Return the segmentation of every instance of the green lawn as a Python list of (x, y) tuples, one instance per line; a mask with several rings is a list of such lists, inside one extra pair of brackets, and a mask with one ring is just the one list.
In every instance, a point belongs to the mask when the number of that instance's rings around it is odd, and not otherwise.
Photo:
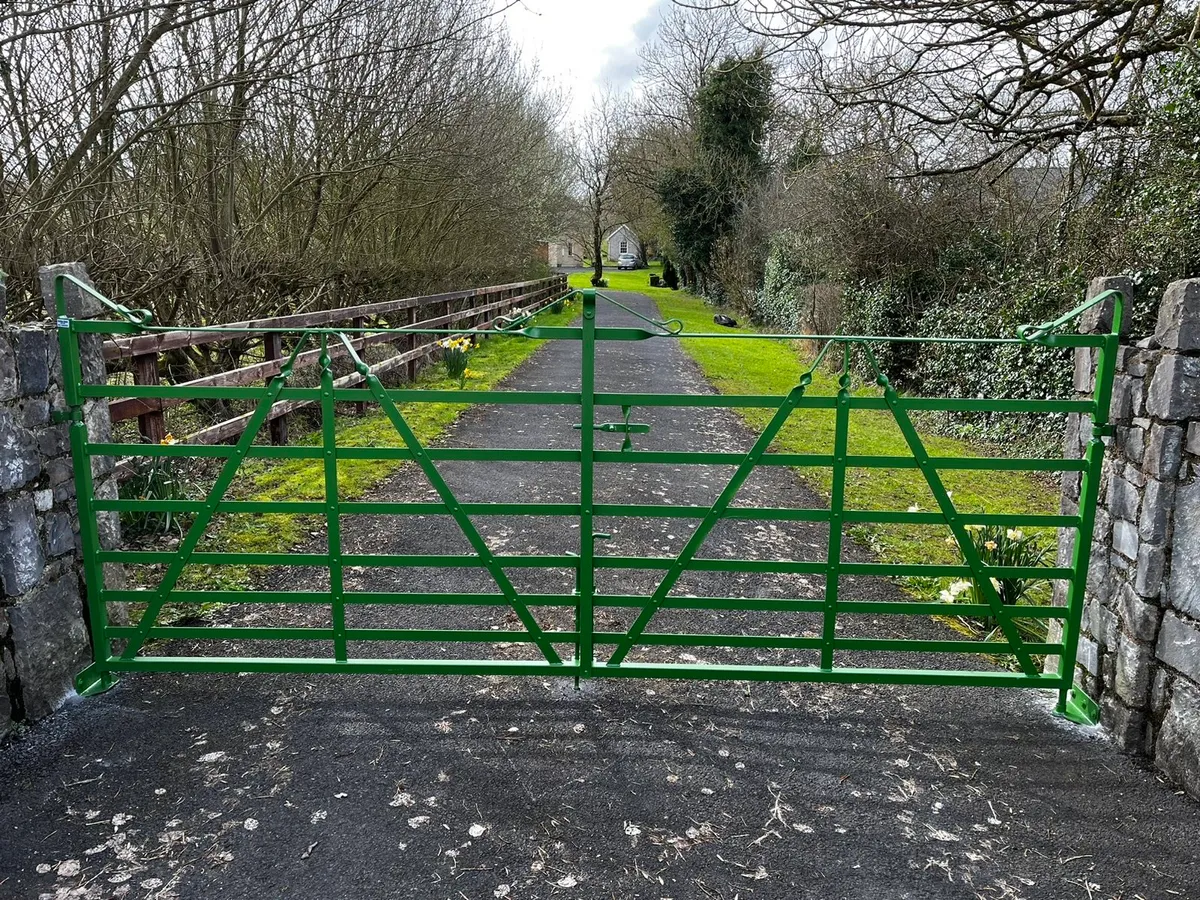
[[(681, 344), (722, 394), (786, 394), (808, 368), (807, 357), (794, 342), (683, 338)], [(959, 509), (992, 513), (1057, 514), (1058, 493), (1026, 473), (956, 471), (941, 474)], [(908, 469), (851, 469), (847, 475), (846, 501), (849, 508), (903, 511), (915, 505), (924, 510), (936, 510), (934, 498), (920, 471)], [(874, 525), (860, 533), (885, 560), (900, 562), (953, 561), (952, 551), (944, 542), (949, 533), (945, 526)], [(853, 410), (850, 420), (849, 453), (853, 455), (912, 455), (892, 415), (887, 411)], [(781, 432), (774, 449), (800, 453), (832, 453), (835, 417), (832, 410), (800, 410), (793, 414)], [(722, 331), (712, 320), (715, 310), (690, 295), (670, 291), (656, 299), (663, 318), (681, 318), (688, 333)], [(932, 456), (957, 457), (980, 456), (980, 451), (966, 441), (923, 433), (922, 440)], [(810, 396), (837, 394), (837, 373), (823, 367), (813, 372)], [(828, 496), (832, 475), (829, 468), (818, 467), (799, 470), (809, 484)], [(747, 409), (738, 411), (752, 428), (763, 428), (773, 413), (768, 409)], [(876, 386), (854, 383), (856, 394), (880, 394)]]
[[(648, 268), (622, 271), (614, 268), (605, 268), (604, 276), (608, 283), (608, 290), (617, 291), (629, 291), (642, 293), (652, 297), (668, 297), (677, 293), (666, 288), (650, 288), (649, 283), (650, 274), (662, 275), (662, 263), (652, 263)], [(591, 288), (591, 271), (571, 273), (568, 277), (569, 286), (573, 288)]]

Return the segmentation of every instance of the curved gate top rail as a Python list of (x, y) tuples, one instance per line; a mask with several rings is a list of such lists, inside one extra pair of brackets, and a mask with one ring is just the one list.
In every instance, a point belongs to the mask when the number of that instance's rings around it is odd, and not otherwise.
[[(1055, 321), (1021, 327), (1014, 338), (902, 338), (878, 336), (685, 332), (681, 321), (653, 319), (596, 290), (570, 291), (584, 302), (576, 326), (539, 325), (537, 308), (495, 320), (493, 329), (199, 327), (188, 332), (280, 333), (289, 337), (290, 357), (263, 387), (91, 384), (81, 377), (80, 335), (135, 335), (178, 330), (153, 325), (148, 312), (118, 305), (69, 275), (59, 275), (55, 287), (95, 661), (76, 680), (81, 693), (106, 689), (120, 671), (538, 674), (1034, 687), (1058, 691), (1058, 713), (1092, 722), (1097, 710), (1072, 681), (1122, 313), (1121, 294), (1103, 293)], [(360, 335), (386, 333), (501, 335), (577, 343), (580, 348), (579, 391), (387, 389), (358, 352)], [(875, 347), (884, 342), (1023, 344), (1096, 350), (1096, 391), (1092, 398), (1034, 399), (909, 397), (898, 393), (879, 364)], [(682, 339), (817, 341), (821, 350), (795, 386), (782, 396), (605, 392), (595, 389), (605, 343)], [(913, 412), (932, 411), (1088, 415), (1093, 429), (1082, 459), (932, 456), (913, 423)], [(428, 401), (577, 408), (578, 448), (426, 447), (418, 440), (405, 411)], [(255, 404), (238, 443), (212, 446), (97, 441), (89, 434), (84, 404), (116, 398), (224, 399)], [(956, 577), (971, 582), (975, 603), (954, 605), (952, 613), (985, 615), (998, 624), (999, 642), (840, 636), (845, 616), (934, 616), (948, 613), (945, 603), (845, 598), (843, 578), (880, 577)], [(1079, 512), (1062, 516), (974, 512), (957, 507), (942, 475), (955, 470), (1081, 472)], [(633, 409), (756, 408), (773, 411), (747, 451), (649, 450), (634, 445), (651, 425), (631, 421)], [(572, 502), (469, 502), (458, 497), (438, 464), (445, 461), (564, 463), (576, 471), (580, 490)], [(176, 500), (97, 497), (87, 459), (98, 457), (205, 457), (223, 461), (203, 498)], [(710, 506), (598, 502), (595, 473), (614, 463), (723, 467), (725, 483)], [(342, 544), (342, 519), (354, 515), (449, 516), (473, 552), (466, 554), (378, 554), (349, 552)], [(216, 515), (324, 515), (327, 539), (323, 553), (205, 552), (200, 543)], [(703, 556), (704, 540), (723, 523), (824, 522), (829, 545), (820, 559), (734, 559)], [(944, 527), (962, 557), (957, 564), (846, 561), (843, 528), (862, 522)], [(328, 570), (328, 590), (193, 591), (178, 588), (188, 565), (312, 566)], [(162, 624), (163, 607), (215, 602), (321, 606), (329, 611), (329, 625), (220, 627)], [(982, 525), (1074, 531), (1069, 566), (991, 566), (980, 556), (971, 533)], [(230, 492), (244, 459), (322, 459), (324, 499), (263, 503)], [(763, 466), (827, 467), (832, 474), (828, 509), (752, 507), (734, 503), (747, 479)], [(345, 499), (339, 493), (339, 462), (366, 459), (408, 460), (426, 479), (436, 499), (402, 503)], [(850, 508), (846, 501), (847, 471), (902, 468), (921, 471), (937, 510), (882, 511)], [(564, 516), (578, 525), (578, 546), (570, 553), (506, 554), (489, 546), (483, 522), (494, 516)], [(350, 567), (484, 570), (493, 589), (483, 592), (355, 591), (344, 577)], [(663, 518), (693, 523), (681, 551), (673, 556), (621, 556), (597, 552), (596, 519), (615, 522)], [(803, 634), (713, 634), (651, 630), (664, 613), (692, 610), (794, 614), (813, 626)], [(95, 517), (100, 512), (167, 512), (192, 518), (177, 546), (163, 550), (103, 549)], [(511, 630), (438, 628), (354, 627), (347, 611), (366, 608), (434, 608), (450, 616), (473, 607), (499, 607), (519, 624)], [(695, 572), (812, 576), (825, 582), (811, 597), (706, 597), (680, 593), (680, 581)], [(323, 417), (320, 444), (278, 447), (255, 441), (274, 404), (299, 400), (318, 403)], [(398, 434), (399, 447), (359, 447), (340, 444), (334, 425), (337, 402), (376, 404)], [(158, 653), (183, 641), (321, 642), (330, 652), (316, 656), (223, 656)], [(909, 453), (904, 457), (849, 453), (850, 417), (861, 410), (890, 413)], [(834, 420), (833, 446), (827, 454), (777, 452), (771, 447), (790, 417), (804, 410), (822, 410)], [(500, 641), (529, 650), (521, 659), (357, 655), (353, 648), (423, 642), (440, 648)], [(793, 654), (781, 661), (669, 662), (636, 658), (659, 647)], [(1063, 582), (1064, 606), (1004, 603), (998, 587), (1007, 578)], [(866, 652), (930, 655), (943, 662), (925, 668), (838, 665), (839, 655)], [(613, 569), (661, 573), (653, 590), (622, 594), (599, 591), (596, 576)], [(160, 566), (158, 586), (133, 590), (107, 588), (104, 565)], [(573, 573), (574, 590), (551, 593), (518, 589), (513, 574), (531, 569)], [(95, 297), (117, 316), (111, 321), (70, 319), (65, 306), (66, 284)], [(1108, 334), (1066, 332), (1087, 309), (1110, 301), (1114, 309)], [(305, 350), (319, 350), (320, 385), (289, 385), (294, 361)], [(841, 359), (836, 396), (809, 393), (817, 366)], [(1017, 626), (1022, 618), (1060, 623), (1058, 639), (1030, 642)], [(598, 300), (618, 307), (638, 322), (608, 327), (597, 322)], [(1013, 667), (945, 668), (945, 660), (1003, 656)], [(879, 388), (873, 395), (850, 389), (854, 356)], [(340, 387), (331, 361), (349, 357), (361, 387)], [(137, 604), (134, 624), (116, 624), (109, 617), (109, 603)], [(619, 450), (597, 446), (597, 432), (622, 435)], [(598, 422), (599, 408), (621, 408), (619, 421)], [(599, 627), (619, 613), (628, 620), (614, 631)], [(571, 620), (552, 623), (554, 610)]]

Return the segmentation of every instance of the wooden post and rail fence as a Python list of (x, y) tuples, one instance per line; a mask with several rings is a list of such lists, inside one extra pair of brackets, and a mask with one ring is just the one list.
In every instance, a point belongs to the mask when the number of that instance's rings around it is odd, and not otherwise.
[[(497, 318), (519, 308), (535, 310), (548, 305), (568, 292), (565, 275), (306, 313), (221, 324), (222, 328), (262, 329), (346, 326), (350, 328), (366, 328), (381, 317), (404, 318), (403, 325), (417, 329), (490, 329)], [(230, 341), (234, 334), (183, 329), (106, 341), (103, 352), (105, 361), (128, 360), (135, 384), (160, 385), (160, 355), (169, 351)], [(412, 382), (420, 365), (433, 352), (438, 335), (388, 333), (357, 335), (351, 342), (356, 350), (376, 345), (397, 344), (399, 352), (371, 367), (377, 376), (398, 371)], [(246, 386), (277, 376), (288, 355), (279, 332), (268, 332), (255, 339), (263, 341), (263, 361), (181, 383), (187, 387)], [(143, 441), (158, 443), (167, 437), (165, 411), (186, 401), (176, 398), (129, 398), (112, 401), (108, 407), (113, 424), (136, 418)], [(245, 430), (250, 414), (225, 419), (186, 436), (187, 443), (216, 444), (235, 438)], [(273, 444), (288, 443), (288, 413), (317, 401), (293, 400), (275, 404), (269, 415), (269, 435)], [(318, 364), (320, 350), (299, 353), (292, 368), (296, 371)], [(337, 380), (336, 387), (353, 387), (365, 379), (353, 371)], [(334, 358), (346, 355), (345, 348), (331, 345), (328, 352)], [(358, 413), (365, 412), (365, 404), (356, 403)]]

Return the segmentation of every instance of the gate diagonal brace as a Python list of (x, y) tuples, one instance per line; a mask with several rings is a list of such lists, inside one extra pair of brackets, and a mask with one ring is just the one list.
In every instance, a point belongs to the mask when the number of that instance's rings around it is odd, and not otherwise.
[(233, 452), (226, 460), (206, 498), (202, 511), (196, 516), (179, 546), (175, 557), (163, 577), (152, 600), (138, 622), (136, 634), (129, 639), (120, 657), (123, 661), (131, 659), (137, 655), (215, 514), (221, 500), (232, 483), (240, 466), (292, 372), (294, 361), (309, 337), (307, 332), (302, 335), (288, 360), (268, 385), (264, 396), (255, 410)]
[(477, 530), (398, 408), (388, 395), (379, 379), (359, 357), (345, 335), (339, 334), (359, 373), (363, 376), (370, 391), (391, 422), (460, 529), (499, 588), (505, 600), (518, 616), (549, 663), (560, 665), (562, 661), (526, 604), (521, 601), (515, 588), (483, 538)]
[(660, 608), (688, 565), (696, 556), (708, 535), (722, 517), (791, 414), (798, 406), (812, 380), (812, 370), (819, 366), (830, 344), (826, 344), (809, 371), (802, 375), (798, 385), (791, 390), (738, 467), (719, 496), (695, 530), (626, 634), (621, 638), (607, 664), (608, 667), (618, 667), (649, 624), (654, 615)]
[(885, 401), (893, 415), (952, 533), (977, 585), (998, 622), (1012, 651), (1016, 656), (1024, 675), (1033, 676), (1038, 675), (1038, 669), (1012, 620), (1009, 610), (1003, 603), (974, 544), (965, 528), (951, 499), (910, 417), (904, 407), (898, 393), (884, 374), (869, 347), (864, 345), (864, 350), (875, 373), (877, 382), (884, 391)]

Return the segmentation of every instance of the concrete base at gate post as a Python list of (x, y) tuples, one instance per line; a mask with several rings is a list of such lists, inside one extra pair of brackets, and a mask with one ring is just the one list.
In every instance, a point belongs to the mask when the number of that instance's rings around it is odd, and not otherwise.
[[(1102, 722), (1126, 751), (1151, 757), (1163, 772), (1195, 798), (1200, 799), (1200, 283), (1200, 279), (1172, 283), (1164, 294), (1154, 334), (1122, 339), (1111, 406), (1112, 437), (1107, 439), (1076, 673), (1086, 692), (1101, 705)], [(1094, 388), (1095, 367), (1094, 350), (1076, 350), (1075, 385), (1080, 394), (1090, 395)], [(1081, 457), (1091, 424), (1072, 415), (1067, 427), (1066, 454)], [(1073, 514), (1079, 505), (1079, 473), (1066, 473), (1063, 479), (1062, 511)], [(1132, 293), (1126, 279), (1096, 279), (1091, 294), (1113, 288)], [(1107, 331), (1103, 311), (1082, 324), (1084, 329)], [(1072, 542), (1066, 535), (1058, 548), (1060, 564), (1068, 561)]]
[[(86, 268), (78, 262), (41, 269), (43, 295), (50, 318), (36, 323), (13, 324), (0, 320), (0, 742), (21, 724), (48, 716), (71, 695), (73, 678), (93, 657), (86, 616), (77, 512), (67, 423), (57, 419), (65, 410), (62, 369), (53, 317), (53, 278), (62, 271), (87, 280)], [(110, 428), (106, 404), (98, 401), (87, 411), (94, 438), (104, 439)], [(98, 494), (116, 495), (111, 460), (94, 460)], [(84, 371), (103, 375), (104, 367), (99, 341), (86, 342)], [(101, 513), (101, 531), (112, 546), (120, 540), (116, 513)], [(95, 315), (100, 310), (84, 308), (77, 289), (72, 298), (73, 312)]]

